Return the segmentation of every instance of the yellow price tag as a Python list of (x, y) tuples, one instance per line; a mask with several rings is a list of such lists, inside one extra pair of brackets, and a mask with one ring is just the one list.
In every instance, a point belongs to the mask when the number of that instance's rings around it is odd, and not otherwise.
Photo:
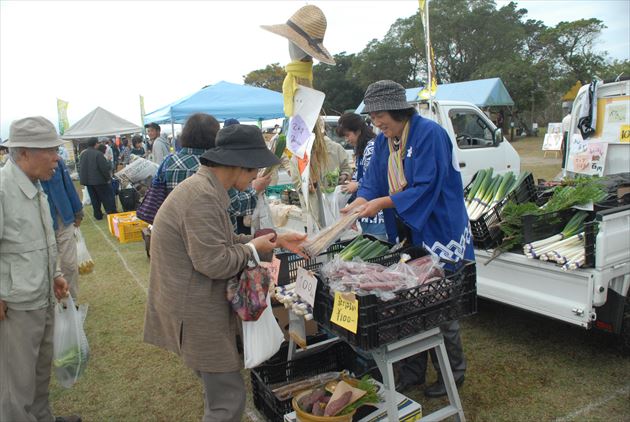
[(630, 143), (630, 125), (621, 125), (620, 132), (620, 142), (623, 143)]
[(333, 310), (330, 319), (331, 322), (344, 328), (356, 334), (358, 322), (358, 310), (359, 306), (356, 297), (353, 293), (349, 293), (335, 292)]

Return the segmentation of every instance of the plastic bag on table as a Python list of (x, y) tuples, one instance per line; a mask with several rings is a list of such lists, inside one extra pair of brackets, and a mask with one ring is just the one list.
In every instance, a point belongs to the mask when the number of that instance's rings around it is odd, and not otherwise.
[(77, 245), (77, 262), (79, 269), (79, 274), (83, 275), (85, 274), (89, 274), (93, 271), (95, 264), (87, 248), (85, 241), (79, 228), (77, 227), (75, 230), (75, 238)]
[(73, 386), (85, 370), (89, 357), (89, 347), (83, 326), (87, 312), (87, 305), (83, 304), (77, 309), (71, 296), (69, 296), (61, 302), (57, 303), (55, 307), (55, 314), (53, 344), (53, 365), (58, 382), (65, 388), (69, 388)]
[(87, 186), (83, 186), (82, 191), (82, 204), (83, 206), (87, 206), (91, 205), (91, 198), (90, 198)]
[(268, 294), (266, 300), (267, 306), (257, 321), (243, 321), (242, 325), (243, 333), (244, 363), (245, 368), (254, 368), (269, 359), (279, 350), (284, 339), (284, 335), (277, 322), (273, 314), (270, 298)]
[(252, 231), (255, 231), (266, 228), (270, 228), (275, 230), (276, 228), (273, 222), (270, 206), (264, 193), (259, 193), (257, 196), (256, 206), (251, 217), (251, 225)]

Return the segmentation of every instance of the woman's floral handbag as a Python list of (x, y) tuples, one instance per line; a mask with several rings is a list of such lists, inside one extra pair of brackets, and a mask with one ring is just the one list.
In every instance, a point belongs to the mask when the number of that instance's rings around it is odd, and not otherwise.
[(227, 298), (233, 309), (243, 321), (257, 321), (267, 306), (266, 298), (269, 290), (270, 282), (270, 277), (267, 269), (250, 261), (239, 277), (235, 278), (228, 282), (227, 291)]

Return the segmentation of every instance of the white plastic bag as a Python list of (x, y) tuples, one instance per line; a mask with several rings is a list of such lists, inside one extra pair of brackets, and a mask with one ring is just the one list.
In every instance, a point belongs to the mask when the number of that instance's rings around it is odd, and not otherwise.
[(91, 205), (91, 200), (88, 191), (87, 186), (84, 186), (82, 189), (82, 204), (83, 206), (87, 206)]
[(72, 387), (84, 371), (86, 367), (89, 357), (89, 347), (83, 327), (84, 322), (87, 312), (87, 305), (83, 304), (77, 309), (71, 295), (55, 306), (55, 314), (53, 344), (54, 349), (53, 356), (53, 366), (55, 370), (55, 374), (60, 385), (66, 388)]
[(244, 357), (244, 364), (245, 368), (253, 368), (261, 364), (273, 356), (279, 350), (284, 339), (284, 335), (277, 322), (273, 314), (272, 307), (269, 293), (266, 299), (267, 303), (267, 307), (257, 321), (242, 321), (243, 335)]
[(333, 224), (341, 218), (340, 210), (345, 207), (352, 194), (341, 191), (341, 185), (338, 185), (332, 193), (322, 193), (322, 203), (324, 211), (326, 226), (329, 226)]
[(276, 228), (273, 222), (270, 207), (265, 194), (260, 192), (257, 196), (256, 206), (251, 217), (251, 223), (252, 233), (258, 230), (268, 228), (276, 230)]
[(75, 238), (77, 245), (77, 262), (79, 269), (79, 274), (83, 275), (86, 274), (90, 274), (93, 270), (95, 264), (87, 248), (85, 241), (79, 228), (77, 227), (75, 230)]

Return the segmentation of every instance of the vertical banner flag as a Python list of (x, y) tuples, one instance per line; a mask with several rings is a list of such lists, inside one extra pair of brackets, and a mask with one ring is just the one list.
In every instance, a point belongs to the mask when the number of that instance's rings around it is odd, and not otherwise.
[(139, 95), (140, 106), (141, 120), (141, 125), (143, 128), (145, 124), (144, 117), (145, 115), (144, 98), (142, 95)]
[(62, 100), (57, 98), (58, 123), (59, 131), (60, 135), (63, 135), (65, 131), (69, 128), (69, 124), (68, 120), (67, 115), (68, 102)]
[(435, 96), (437, 89), (437, 84), (434, 53), (431, 44), (430, 38), (428, 4), (429, 0), (419, 0), (420, 14), (423, 26), (426, 46), (427, 68), (427, 85), (419, 92), (418, 97), (421, 99), (431, 99)]

